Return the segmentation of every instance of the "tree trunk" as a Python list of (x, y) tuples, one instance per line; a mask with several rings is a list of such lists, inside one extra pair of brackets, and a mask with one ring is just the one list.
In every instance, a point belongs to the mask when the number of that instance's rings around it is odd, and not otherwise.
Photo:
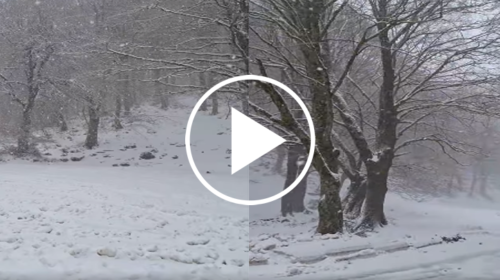
[(32, 107), (30, 107), (26, 106), (22, 113), (22, 119), (20, 128), (21, 128), (20, 134), (18, 138), (17, 153), (21, 154), (25, 154), (29, 153), (30, 149), (31, 126), (31, 115)]
[[(123, 111), (125, 116), (129, 116), (134, 102), (132, 94), (133, 91), (132, 86), (132, 76), (130, 72), (123, 72), (119, 75), (121, 76), (120, 81), (121, 79), (122, 88), (121, 97), (122, 95)], [(129, 57), (125, 56), (121, 59), (126, 63), (128, 62), (128, 58)]]
[(218, 93), (214, 92), (211, 97), (212, 105), (212, 110), (211, 115), (215, 115), (214, 116), (219, 114), (218, 105), (218, 99), (217, 94)]
[(85, 142), (85, 146), (87, 149), (91, 149), (97, 146), (98, 144), (98, 134), (100, 118), (99, 115), (99, 109), (91, 105), (89, 105), (87, 109), (88, 109), (88, 115), (89, 119), (88, 124), (88, 129), (86, 138)]
[(169, 106), (168, 96), (167, 98), (163, 93), (159, 92), (157, 95), (160, 101), (160, 108), (163, 110), (167, 110)]
[(122, 95), (123, 99), (124, 115), (129, 117), (133, 103), (133, 100), (131, 95), (131, 91), (130, 84), (131, 86), (130, 79), (130, 75), (128, 74), (124, 74), (122, 79), (123, 88)]
[(471, 197), (474, 196), (475, 187), (476, 187), (477, 176), (475, 168), (474, 168), (472, 181), (471, 184), (469, 192), (469, 196)]
[(115, 109), (114, 122), (113, 127), (118, 130), (121, 129), (123, 129), (123, 127), (120, 120), (121, 114), (122, 103), (121, 96), (118, 94), (116, 94), (115, 99)]
[(366, 195), (364, 205), (361, 222), (359, 224), (356, 229), (371, 230), (379, 226), (383, 227), (388, 224), (384, 211), (385, 197), (388, 189), (387, 184), (388, 176), (392, 161), (388, 159), (377, 162), (369, 162), (367, 165)]
[(131, 110), (133, 104), (132, 99), (129, 92), (125, 92), (123, 101), (124, 109), (124, 115), (126, 116), (130, 116)]
[(161, 69), (154, 69), (153, 72), (153, 78), (156, 82), (154, 90), (159, 102), (160, 102), (160, 108), (164, 110), (167, 110), (169, 106), (168, 102), (168, 98), (164, 96), (162, 84), (160, 83), (161, 75)]
[(286, 153), (286, 149), (285, 148), (280, 146), (281, 147), (276, 148), (277, 159), (273, 169), (273, 172), (277, 174), (281, 174), (282, 173), (282, 169)]
[(347, 195), (342, 202), (344, 215), (350, 219), (355, 219), (360, 216), (362, 207), (366, 196), (367, 184), (366, 180), (361, 177), (359, 178), (353, 178), (350, 183)]
[[(293, 215), (293, 213), (299, 213), (305, 211), (304, 200), (305, 196), (307, 187), (307, 175), (293, 190), (282, 198), (281, 203), (281, 211), (282, 215), (286, 217), (288, 214)], [(303, 149), (301, 145), (296, 145), (288, 148), (287, 170), (287, 174), (284, 186), (284, 189), (287, 189), (296, 179), (301, 172), (303, 168), (303, 164), (299, 164), (298, 161), (303, 158)]]
[[(206, 73), (202, 72), (199, 75), (199, 79), (200, 85), (202, 88), (202, 94), (204, 94), (207, 89), (207, 84)], [(206, 102), (207, 101), (203, 102), (201, 106), (200, 107), (200, 111), (206, 111), (208, 110)]]
[(328, 171), (324, 168), (319, 174), (320, 178), (320, 183), (322, 194), (318, 207), (319, 217), (319, 223), (316, 231), (321, 234), (329, 234), (341, 232), (343, 227), (343, 215), (339, 193), (338, 180)]
[(480, 179), (479, 192), (482, 197), (488, 200), (491, 200), (491, 198), (487, 191), (488, 185), (488, 177), (489, 177), (485, 169), (484, 164), (485, 163), (481, 163), (482, 166), (480, 168)]
[(67, 131), (68, 130), (68, 126), (63, 113), (61, 112), (58, 113), (58, 118), (60, 127), (60, 131), (63, 132)]

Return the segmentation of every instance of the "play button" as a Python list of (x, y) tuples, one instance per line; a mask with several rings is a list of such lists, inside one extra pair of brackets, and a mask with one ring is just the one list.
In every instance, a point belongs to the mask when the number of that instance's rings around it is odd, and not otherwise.
[(285, 142), (287, 141), (271, 131), (243, 114), (234, 108), (231, 108), (231, 127), (232, 131), (231, 136), (231, 144), (232, 150), (231, 163), (231, 173), (233, 174), (237, 172), (259, 158)]
[[(232, 203), (249, 206), (258, 205), (269, 203), (281, 198), (292, 191), (305, 177), (309, 170), (314, 156), (316, 143), (314, 125), (310, 114), (306, 106), (296, 93), (284, 84), (270, 78), (256, 75), (245, 75), (228, 79), (219, 83), (206, 92), (198, 101), (191, 112), (186, 128), (185, 143), (188, 161), (197, 179), (211, 192), (220, 198)], [(276, 194), (266, 198), (251, 200), (238, 199), (227, 195), (219, 191), (208, 183), (197, 167), (194, 161), (191, 145), (191, 132), (196, 114), (200, 109), (202, 105), (213, 93), (227, 85), (242, 81), (258, 81), (271, 84), (275, 87), (281, 89), (295, 99), (303, 112), (308, 124), (308, 129), (304, 128), (301, 124), (297, 124), (303, 135), (307, 135), (309, 144), (307, 159), (301, 173), (296, 177), (295, 181), (282, 191)], [(285, 139), (279, 136), (235, 109), (231, 107), (231, 173), (228, 172), (227, 178), (234, 178), (235, 174), (253, 162), (285, 142)], [(222, 182), (219, 176), (217, 182)]]

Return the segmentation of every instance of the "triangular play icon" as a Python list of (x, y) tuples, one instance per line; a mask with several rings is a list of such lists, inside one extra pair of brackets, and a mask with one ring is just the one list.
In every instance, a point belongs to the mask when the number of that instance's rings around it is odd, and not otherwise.
[(286, 141), (286, 140), (243, 114), (234, 108), (231, 108), (231, 149), (231, 175), (237, 172)]

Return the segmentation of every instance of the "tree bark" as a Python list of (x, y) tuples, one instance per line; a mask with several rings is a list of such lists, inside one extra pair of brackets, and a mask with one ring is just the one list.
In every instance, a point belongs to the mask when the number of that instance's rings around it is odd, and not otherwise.
[[(199, 75), (199, 79), (200, 85), (202, 88), (203, 94), (207, 89), (207, 79), (206, 74), (205, 72), (201, 72)], [(208, 110), (206, 102), (207, 101), (203, 102), (201, 106), (200, 107), (200, 111), (206, 111)]]
[(114, 122), (113, 127), (118, 130), (121, 129), (123, 129), (123, 127), (120, 120), (121, 115), (122, 103), (122, 102), (120, 94), (116, 94), (115, 97), (115, 107)]
[(169, 106), (168, 99), (165, 95), (164, 96), (162, 84), (160, 83), (161, 75), (162, 72), (161, 69), (154, 69), (153, 72), (153, 78), (155, 79), (156, 83), (154, 88), (156, 97), (157, 97), (160, 104), (160, 108), (163, 110), (167, 110)]
[(368, 161), (366, 166), (367, 172), (366, 189), (366, 193), (361, 222), (359, 224), (356, 229), (371, 230), (379, 226), (383, 227), (388, 224), (384, 211), (385, 196), (388, 190), (387, 183), (389, 173), (392, 163), (392, 155), (385, 154), (387, 155), (381, 157), (378, 162), (372, 161)]
[(343, 228), (343, 219), (341, 203), (340, 198), (338, 192), (338, 188), (334, 187), (338, 185), (338, 180), (331, 173), (324, 168), (319, 174), (320, 178), (320, 183), (322, 194), (318, 207), (319, 217), (319, 223), (317, 228), (317, 232), (321, 234), (329, 234), (341, 232)]
[(212, 110), (211, 115), (215, 115), (214, 116), (219, 114), (218, 103), (218, 97), (216, 92), (214, 92), (211, 97), (212, 105)]
[(276, 149), (277, 159), (273, 169), (274, 173), (279, 174), (281, 174), (284, 161), (286, 154), (286, 150), (285, 148), (280, 146)]
[(350, 219), (355, 219), (359, 217), (361, 213), (362, 207), (366, 196), (367, 184), (366, 180), (360, 176), (359, 178), (353, 178), (350, 183), (347, 195), (342, 202), (344, 215)]
[(98, 134), (100, 118), (99, 113), (99, 109), (95, 107), (92, 105), (88, 105), (88, 108), (87, 106), (89, 120), (88, 121), (88, 127), (87, 134), (85, 142), (85, 146), (87, 149), (91, 149), (97, 146), (98, 144)]
[(168, 110), (169, 106), (168, 96), (167, 98), (163, 93), (159, 93), (158, 96), (158, 97), (160, 101), (160, 108), (163, 110)]
[(68, 126), (63, 113), (61, 112), (59, 112), (58, 116), (60, 128), (61, 133), (62, 132), (64, 132), (68, 130)]
[[(121, 91), (123, 110), (123, 112), (125, 116), (129, 116), (134, 102), (132, 94), (133, 91), (131, 87), (131, 81), (132, 76), (130, 72), (123, 72), (120, 74), (121, 86), (122, 84)], [(127, 63), (129, 59), (126, 55), (121, 57), (123, 63)]]
[(129, 116), (130, 114), (133, 103), (133, 99), (131, 95), (131, 91), (130, 84), (131, 86), (130, 79), (130, 74), (126, 73), (122, 73), (121, 75), (122, 91), (121, 93), (123, 106), (123, 111), (125, 116)]
[[(305, 210), (304, 201), (305, 196), (307, 187), (307, 175), (293, 190), (282, 198), (281, 203), (281, 212), (284, 217), (290, 214), (303, 212)], [(296, 179), (303, 169), (303, 164), (298, 164), (299, 159), (303, 159), (304, 155), (303, 151), (303, 147), (299, 145), (295, 145), (288, 149), (287, 169), (287, 174), (284, 186), (284, 189), (287, 189)]]
[(21, 128), (20, 134), (18, 138), (17, 148), (17, 152), (20, 154), (25, 154), (29, 153), (30, 149), (31, 126), (32, 122), (31, 117), (32, 107), (30, 107), (26, 106), (23, 111), (22, 114), (22, 119), (20, 128)]

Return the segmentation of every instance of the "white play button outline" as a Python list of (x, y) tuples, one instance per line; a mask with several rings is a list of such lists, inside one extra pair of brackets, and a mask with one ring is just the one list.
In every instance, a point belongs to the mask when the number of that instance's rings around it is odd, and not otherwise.
[[(190, 115), (187, 125), (185, 137), (186, 150), (189, 163), (199, 181), (210, 191), (220, 198), (232, 203), (249, 206), (265, 204), (281, 198), (293, 190), (302, 180), (308, 172), (313, 160), (316, 140), (314, 126), (311, 116), (306, 106), (299, 96), (288, 87), (280, 82), (270, 78), (256, 75), (243, 75), (224, 80), (213, 87), (209, 90), (199, 99)], [(190, 138), (193, 124), (196, 114), (204, 102), (215, 92), (225, 86), (231, 83), (248, 80), (259, 81), (269, 83), (281, 88), (295, 99), (303, 111), (309, 126), (310, 144), (309, 151), (306, 163), (302, 171), (297, 178), (289, 187), (277, 194), (267, 198), (255, 200), (246, 200), (238, 199), (225, 195), (214, 188), (206, 181), (197, 168), (192, 155)], [(232, 124), (239, 124), (238, 127), (232, 127), (232, 149), (237, 150), (232, 152), (232, 174), (243, 168), (266, 153), (283, 143), (284, 139), (232, 108)], [(261, 141), (248, 141), (251, 131), (256, 132), (263, 138), (272, 142), (270, 144), (266, 144)], [(244, 145), (256, 145), (260, 145), (255, 153), (252, 148)], [(241, 126), (241, 124), (251, 126), (250, 128)], [(253, 154), (257, 155), (255, 158)], [(269, 148), (269, 150), (263, 151)]]

